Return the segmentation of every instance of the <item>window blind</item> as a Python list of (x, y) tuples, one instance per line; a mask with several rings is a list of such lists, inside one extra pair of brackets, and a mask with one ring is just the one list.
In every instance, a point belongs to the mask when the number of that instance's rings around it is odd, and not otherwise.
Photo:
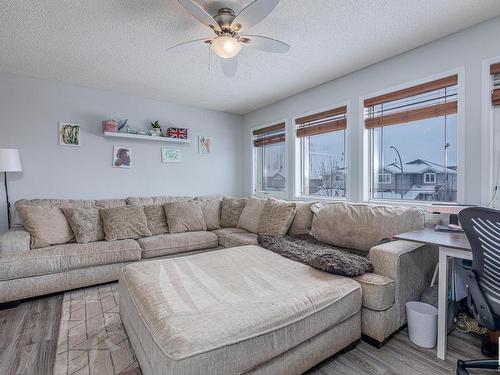
[(305, 137), (327, 133), (347, 129), (347, 106), (340, 107), (296, 119), (296, 133), (298, 138)]
[(285, 123), (280, 123), (278, 124), (258, 129), (253, 131), (254, 143), (254, 147), (262, 147), (266, 145), (281, 143), (285, 142)]
[(458, 96), (457, 91), (458, 75), (448, 77), (393, 92), (368, 99), (364, 101), (365, 113), (365, 128), (370, 129), (399, 124), (457, 113), (457, 100)]
[(490, 66), (490, 72), (492, 76), (493, 85), (492, 94), (492, 102), (493, 106), (500, 106), (500, 63), (497, 63)]

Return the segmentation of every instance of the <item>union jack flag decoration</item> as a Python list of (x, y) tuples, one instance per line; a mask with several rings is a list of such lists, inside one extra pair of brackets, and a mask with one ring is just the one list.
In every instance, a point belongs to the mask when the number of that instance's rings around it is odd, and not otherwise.
[(187, 139), (188, 137), (188, 129), (184, 128), (168, 128), (167, 133), (168, 131), (168, 137), (173, 138), (183, 139)]

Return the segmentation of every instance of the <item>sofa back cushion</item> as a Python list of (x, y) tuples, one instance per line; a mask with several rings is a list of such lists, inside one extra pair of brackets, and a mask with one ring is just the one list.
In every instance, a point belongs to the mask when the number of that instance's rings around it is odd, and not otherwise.
[(124, 239), (135, 239), (146, 236), (151, 236), (151, 231), (148, 229), (147, 222), (143, 207), (127, 206), (121, 206), (123, 207), (102, 208), (100, 212), (103, 224), (105, 235), (105, 240), (110, 241)]
[(277, 200), (275, 199), (268, 199), (265, 204), (263, 211), (260, 218), (258, 229), (258, 233), (262, 235), (273, 235), (280, 236), (284, 235), (288, 232), (296, 213), (296, 203)]
[(423, 228), (424, 224), (424, 217), (421, 210), (409, 207), (381, 206), (343, 203), (323, 204), (316, 203), (311, 208), (314, 213), (311, 230), (311, 235), (318, 240), (336, 246), (368, 251), (382, 240), (403, 232)]
[(220, 221), (221, 214), (222, 198), (213, 198), (197, 197), (196, 200), (200, 202), (202, 210), (205, 223), (208, 230), (215, 230), (221, 228)]
[(189, 201), (187, 202), (176, 202), (166, 203), (164, 206), (166, 216), (169, 230), (170, 233), (178, 233), (196, 231), (206, 231), (207, 227), (205, 223), (202, 209), (201, 202), (197, 201)]
[(244, 207), (238, 220), (237, 227), (245, 230), (252, 233), (257, 233), (261, 216), (267, 201), (267, 199), (264, 199), (252, 197), (246, 203)]
[(25, 229), (30, 233), (31, 239), (31, 249), (66, 243), (74, 239), (74, 234), (65, 216), (59, 207), (24, 206), (18, 205), (16, 208)]
[(167, 220), (164, 209), (162, 205), (149, 205), (144, 207), (144, 212), (147, 220), (147, 224), (148, 228), (151, 232), (153, 236), (154, 235), (164, 234), (168, 232), (168, 227)]
[(149, 197), (127, 197), (126, 201), (128, 205), (137, 206), (160, 205), (171, 202), (184, 201), (188, 201), (192, 199), (192, 197), (180, 196), (153, 196)]
[(221, 210), (221, 227), (237, 227), (240, 216), (247, 202), (248, 198), (223, 198)]
[(312, 225), (313, 213), (311, 209), (312, 205), (317, 202), (295, 202), (296, 206), (296, 213), (289, 230), (289, 235), (295, 236), (309, 234)]
[(78, 243), (86, 243), (100, 241), (104, 240), (105, 236), (99, 208), (61, 208), (68, 221)]

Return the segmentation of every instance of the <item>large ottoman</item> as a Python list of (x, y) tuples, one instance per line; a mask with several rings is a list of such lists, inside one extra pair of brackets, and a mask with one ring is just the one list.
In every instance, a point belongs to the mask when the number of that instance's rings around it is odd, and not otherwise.
[(258, 246), (251, 245), (182, 257), (131, 264), (122, 269), (120, 277), (120, 314), (144, 375), (197, 374), (300, 374), (359, 339), (361, 335), (361, 290), (359, 284), (351, 279), (329, 274), (283, 257)]

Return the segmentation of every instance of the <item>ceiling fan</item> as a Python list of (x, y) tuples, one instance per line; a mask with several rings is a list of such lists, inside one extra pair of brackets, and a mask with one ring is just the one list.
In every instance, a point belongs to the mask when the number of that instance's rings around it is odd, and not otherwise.
[(237, 65), (237, 56), (243, 47), (250, 47), (268, 52), (277, 53), (286, 53), (291, 49), (289, 45), (281, 41), (268, 37), (255, 35), (241, 34), (267, 17), (277, 5), (280, 0), (255, 0), (243, 9), (237, 14), (231, 9), (227, 7), (219, 9), (215, 15), (211, 15), (193, 0), (178, 0), (181, 5), (194, 17), (203, 24), (209, 27), (215, 33), (215, 37), (202, 38), (181, 43), (168, 48), (167, 51), (190, 44), (203, 43), (208, 44), (210, 48), (217, 56), (221, 57), (222, 70), (226, 76), (235, 76)]

